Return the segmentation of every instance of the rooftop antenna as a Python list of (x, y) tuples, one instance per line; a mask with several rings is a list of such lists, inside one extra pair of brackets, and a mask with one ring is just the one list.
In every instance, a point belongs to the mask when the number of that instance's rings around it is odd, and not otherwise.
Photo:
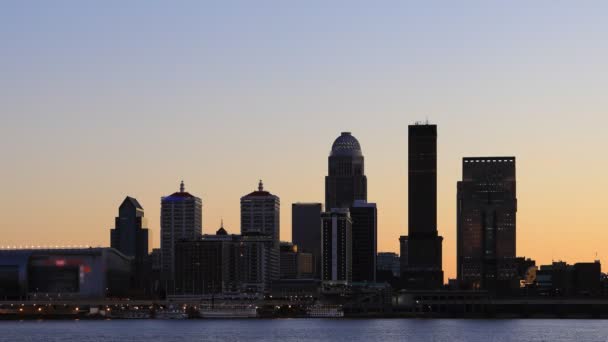
[(258, 187), (258, 191), (263, 191), (263, 183), (261, 179), (259, 181)]
[(180, 192), (182, 192), (182, 194), (185, 190), (185, 188), (183, 180), (182, 180), (180, 184)]

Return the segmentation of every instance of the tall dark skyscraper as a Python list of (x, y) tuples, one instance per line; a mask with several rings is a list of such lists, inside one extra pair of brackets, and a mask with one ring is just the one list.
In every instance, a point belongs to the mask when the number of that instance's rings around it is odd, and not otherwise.
[(463, 178), (457, 185), (457, 274), (460, 285), (464, 288), (494, 290), (498, 282), (508, 282), (514, 277), (514, 260), (516, 256), (516, 215), (517, 209), (516, 186), (516, 165), (514, 157), (481, 157), (479, 158), (463, 158)]
[(111, 247), (132, 258), (131, 288), (133, 293), (143, 291), (148, 287), (146, 267), (146, 262), (148, 254), (148, 236), (147, 221), (144, 215), (144, 210), (137, 200), (131, 197), (126, 197), (119, 208), (119, 215), (115, 219), (115, 228), (111, 230)]
[(319, 280), (321, 276), (321, 215), (322, 207), (321, 203), (292, 203), (292, 242), (299, 247), (299, 251), (312, 254), (314, 266), (313, 274)]
[(402, 279), (404, 286), (409, 289), (439, 289), (443, 284), (442, 257), (442, 237), (438, 235), (437, 226), (437, 126), (428, 124), (415, 124), (409, 126), (408, 165), (408, 236), (401, 239), (402, 244), (407, 242), (407, 249), (403, 245), (401, 250), (408, 250), (407, 263), (402, 271)]
[(115, 228), (111, 230), (111, 247), (116, 249), (125, 255), (142, 261), (148, 254), (148, 235), (147, 222), (144, 216), (144, 210), (137, 200), (131, 197), (126, 197), (119, 208), (119, 215), (115, 219)]
[(325, 210), (329, 211), (334, 208), (350, 208), (355, 200), (367, 200), (367, 180), (364, 171), (364, 159), (359, 141), (348, 132), (343, 132), (333, 143), (331, 152), (328, 161), (328, 175), (325, 179)]
[(376, 277), (377, 238), (377, 211), (375, 203), (368, 203), (365, 201), (357, 200), (350, 209), (350, 213), (352, 221), (352, 282), (376, 282)]
[(176, 192), (169, 196), (161, 197), (161, 277), (164, 285), (170, 286), (165, 290), (172, 291), (171, 283), (174, 279), (175, 255), (175, 245), (178, 241), (185, 240), (199, 240), (202, 234), (202, 200), (185, 191), (184, 183), (181, 182), (179, 192)]
[(322, 281), (330, 283), (341, 283), (343, 284), (352, 282), (352, 222), (348, 209), (340, 208), (336, 208), (328, 212), (321, 213), (322, 229)]

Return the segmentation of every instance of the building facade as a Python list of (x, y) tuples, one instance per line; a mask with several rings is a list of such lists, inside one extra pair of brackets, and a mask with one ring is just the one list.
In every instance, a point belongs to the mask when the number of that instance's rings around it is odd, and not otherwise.
[(243, 241), (243, 253), (247, 254), (247, 259), (250, 265), (243, 270), (245, 277), (244, 282), (251, 291), (268, 292), (272, 281), (279, 279), (280, 273), (280, 198), (264, 190), (261, 179), (257, 190), (241, 198), (241, 233)]
[(438, 235), (437, 224), (437, 125), (421, 124), (409, 125), (408, 164), (408, 236), (400, 239), (402, 244), (407, 242), (407, 246), (401, 246), (402, 254), (407, 249), (407, 264), (402, 264), (401, 277), (403, 286), (408, 289), (439, 289), (443, 284), (442, 255), (442, 237)]
[(476, 289), (495, 290), (498, 282), (510, 282), (517, 271), (513, 269), (516, 265), (512, 262), (516, 257), (516, 218), (517, 208), (516, 185), (516, 161), (514, 157), (483, 157), (479, 158), (463, 158), (463, 178), (457, 185), (457, 276), (461, 287), (467, 289)]
[(184, 182), (180, 183), (180, 191), (168, 196), (161, 198), (161, 261), (162, 265), (161, 272), (161, 281), (168, 291), (173, 287), (175, 260), (175, 244), (180, 241), (187, 240), (197, 240), (201, 238), (202, 232), (202, 203), (201, 199), (185, 191)]
[(356, 200), (350, 210), (350, 214), (352, 221), (352, 278), (353, 282), (376, 282), (376, 276), (377, 236), (377, 211), (375, 203), (368, 203), (362, 200)]
[(321, 276), (321, 221), (322, 203), (292, 203), (292, 238), (293, 244), (297, 245), (300, 252), (311, 253), (313, 257), (313, 267), (314, 265), (313, 276), (319, 280)]
[(300, 251), (298, 246), (289, 242), (281, 242), (280, 253), (280, 279), (312, 279), (314, 275), (314, 259), (312, 253), (308, 253)]
[(241, 239), (239, 235), (229, 235), (222, 226), (214, 235), (203, 235), (203, 239), (190, 241), (181, 241), (176, 244), (176, 254), (175, 294), (202, 295), (226, 293), (233, 293), (241, 290), (240, 276), (241, 250)]
[(119, 215), (115, 219), (115, 228), (111, 229), (111, 247), (132, 259), (132, 267), (133, 271), (131, 280), (132, 294), (137, 295), (149, 294), (148, 284), (150, 284), (148, 258), (148, 235), (147, 222), (145, 217), (143, 208), (135, 198), (127, 196), (119, 207)]
[(115, 228), (111, 229), (111, 247), (119, 251), (126, 256), (132, 257), (137, 260), (143, 260), (148, 254), (148, 236), (147, 221), (144, 215), (144, 210), (137, 200), (131, 197), (126, 197), (119, 208), (119, 215), (115, 219)]
[(325, 212), (321, 214), (322, 228), (322, 281), (329, 283), (350, 283), (352, 280), (352, 221), (348, 209), (336, 208), (329, 212)]
[(83, 299), (100, 299), (108, 297), (121, 297), (129, 295), (132, 259), (112, 248), (59, 248), (55, 249), (38, 249), (0, 250), (0, 298), (21, 298), (25, 297), (34, 298)]
[(389, 252), (380, 252), (377, 256), (377, 270), (391, 273), (393, 277), (400, 277), (400, 257), (397, 253)]
[(364, 159), (359, 142), (350, 132), (343, 132), (334, 142), (328, 160), (328, 175), (325, 179), (325, 210), (329, 212), (332, 208), (350, 208), (355, 200), (367, 200), (367, 180), (364, 171)]

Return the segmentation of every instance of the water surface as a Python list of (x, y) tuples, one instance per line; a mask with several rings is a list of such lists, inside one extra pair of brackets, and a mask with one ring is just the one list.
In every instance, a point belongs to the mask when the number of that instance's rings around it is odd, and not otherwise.
[(595, 320), (480, 320), (436, 319), (432, 320), (412, 319), (278, 319), (272, 320), (250, 319), (246, 320), (156, 320), (60, 321), (0, 321), (0, 341), (20, 342), (25, 341), (59, 341), (63, 342), (82, 341), (160, 341), (164, 342), (189, 341), (342, 341), (354, 342), (363, 341), (431, 341), (435, 342), (544, 341), (608, 342), (608, 321)]

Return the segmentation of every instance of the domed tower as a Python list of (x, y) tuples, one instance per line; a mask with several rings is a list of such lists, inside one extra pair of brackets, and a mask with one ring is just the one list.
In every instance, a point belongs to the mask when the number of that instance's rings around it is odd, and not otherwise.
[(342, 132), (340, 136), (334, 141), (328, 160), (328, 175), (325, 180), (325, 210), (329, 211), (333, 208), (350, 208), (353, 204), (355, 200), (367, 200), (367, 181), (364, 171), (364, 159), (360, 145), (357, 139), (348, 132)]

